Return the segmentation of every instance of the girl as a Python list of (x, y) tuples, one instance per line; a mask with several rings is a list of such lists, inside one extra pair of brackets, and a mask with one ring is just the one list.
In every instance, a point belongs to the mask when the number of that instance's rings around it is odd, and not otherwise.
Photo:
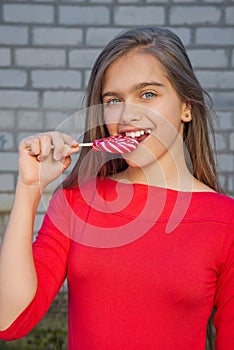
[(19, 174), (14, 205), (1, 249), (0, 264), (0, 338), (8, 340), (24, 336), (42, 318), (67, 276), (69, 299), (69, 311), (68, 350), (84, 349), (171, 350), (204, 350), (206, 342), (206, 332), (208, 320), (215, 306), (214, 324), (216, 331), (215, 350), (234, 350), (234, 201), (221, 194), (214, 161), (208, 137), (209, 111), (204, 98), (204, 93), (195, 77), (189, 60), (180, 39), (169, 30), (151, 27), (131, 30), (119, 35), (110, 42), (99, 56), (93, 68), (86, 94), (87, 120), (84, 141), (91, 141), (111, 135), (125, 135), (138, 139), (139, 145), (136, 150), (121, 157), (83, 148), (77, 163), (61, 188), (57, 190), (52, 199), (37, 238), (32, 247), (33, 223), (42, 190), (70, 165), (70, 155), (79, 151), (79, 144), (70, 136), (54, 131), (24, 139), (19, 146)]

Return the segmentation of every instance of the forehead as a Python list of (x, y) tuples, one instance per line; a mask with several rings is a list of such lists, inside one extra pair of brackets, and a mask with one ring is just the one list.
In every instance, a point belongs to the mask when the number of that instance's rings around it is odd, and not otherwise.
[(134, 84), (140, 81), (160, 80), (165, 82), (167, 80), (165, 70), (163, 66), (156, 57), (150, 54), (142, 53), (138, 51), (132, 51), (127, 54), (119, 58), (110, 65), (107, 69), (104, 75), (103, 88), (108, 88), (113, 86), (124, 85), (124, 86)]

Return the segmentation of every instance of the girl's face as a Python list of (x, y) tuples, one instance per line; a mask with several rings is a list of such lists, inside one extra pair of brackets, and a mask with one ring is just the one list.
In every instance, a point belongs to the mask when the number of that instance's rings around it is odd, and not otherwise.
[(140, 146), (133, 152), (123, 156), (130, 165), (139, 166), (143, 166), (160, 159), (173, 149), (183, 134), (183, 123), (191, 120), (191, 115), (190, 106), (180, 100), (175, 90), (166, 76), (164, 68), (156, 58), (148, 54), (144, 54), (136, 51), (131, 51), (130, 53), (118, 59), (110, 65), (105, 74), (102, 95), (104, 106), (104, 114), (105, 122), (109, 131), (110, 135), (125, 135), (133, 137), (139, 141)]

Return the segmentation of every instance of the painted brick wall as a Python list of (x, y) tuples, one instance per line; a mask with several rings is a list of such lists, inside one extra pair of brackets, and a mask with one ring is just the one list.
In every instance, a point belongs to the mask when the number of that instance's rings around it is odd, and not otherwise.
[[(28, 135), (45, 130), (57, 128), (66, 119), (77, 110), (94, 60), (104, 45), (116, 34), (123, 29), (141, 25), (156, 25), (168, 27), (180, 35), (187, 49), (201, 84), (208, 90), (213, 98), (218, 114), (216, 125), (217, 142), (220, 176), (227, 191), (234, 196), (234, 43), (234, 1), (210, 0), (54, 0), (41, 0), (23, 1), (1, 0), (0, 7), (0, 226), (2, 231), (7, 219), (13, 198), (17, 171), (17, 145), (20, 139)], [(36, 222), (36, 228), (40, 224), (45, 206), (42, 202)]]

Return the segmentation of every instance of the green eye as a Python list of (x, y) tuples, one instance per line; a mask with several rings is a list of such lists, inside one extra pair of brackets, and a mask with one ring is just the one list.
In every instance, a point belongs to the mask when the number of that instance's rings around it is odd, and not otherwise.
[(107, 102), (108, 105), (111, 105), (121, 103), (121, 100), (116, 98), (114, 99), (113, 99)]

